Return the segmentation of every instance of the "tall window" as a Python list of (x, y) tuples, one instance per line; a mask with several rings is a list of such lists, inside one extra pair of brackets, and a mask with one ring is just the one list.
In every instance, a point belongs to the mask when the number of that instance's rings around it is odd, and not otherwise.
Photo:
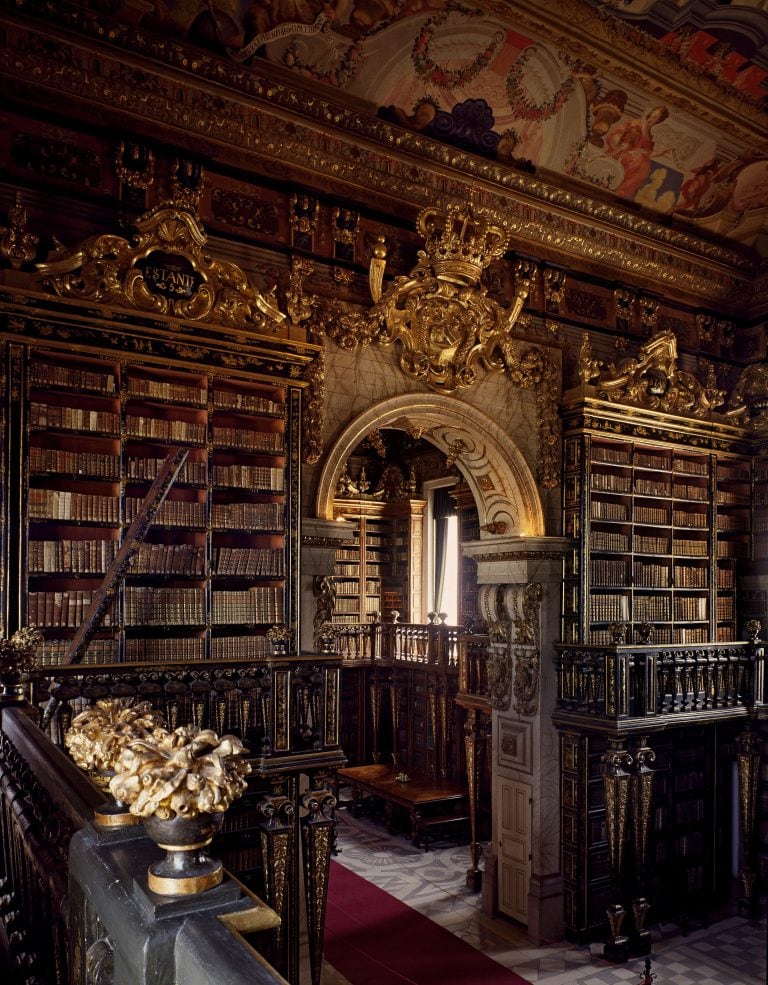
[(427, 521), (428, 525), (427, 538), (428, 549), (427, 588), (428, 610), (447, 613), (447, 624), (456, 625), (458, 621), (459, 565), (458, 523), (455, 502), (450, 495), (450, 489), (456, 483), (452, 479), (449, 485), (425, 483), (428, 501)]

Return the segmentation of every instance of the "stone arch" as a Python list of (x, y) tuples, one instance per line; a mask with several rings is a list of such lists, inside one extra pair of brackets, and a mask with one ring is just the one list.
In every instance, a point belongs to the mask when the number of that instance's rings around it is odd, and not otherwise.
[(363, 438), (376, 428), (399, 427), (404, 430), (419, 430), (424, 438), (455, 460), (473, 494), (477, 506), (482, 538), (498, 534), (509, 536), (543, 536), (545, 531), (543, 509), (535, 480), (522, 454), (510, 437), (489, 417), (473, 406), (444, 395), (407, 393), (387, 399), (372, 406), (349, 423), (329, 451), (321, 471), (316, 501), (316, 516), (321, 519), (333, 520), (333, 504), (338, 481), (350, 454)]

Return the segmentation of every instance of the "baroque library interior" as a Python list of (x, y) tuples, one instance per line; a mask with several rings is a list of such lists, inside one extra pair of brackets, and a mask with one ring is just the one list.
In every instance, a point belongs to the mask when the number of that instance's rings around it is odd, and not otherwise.
[(768, 10), (749, 0), (597, 0), (201, 2), (0, 0), (0, 954), (15, 984), (321, 982), (329, 877), (342, 807), (425, 852), (451, 838), (466, 847), (454, 879), (490, 919), (520, 927), (530, 941), (598, 945), (608, 963), (650, 954), (652, 924), (702, 927), (727, 910), (747, 922), (759, 918), (768, 894), (768, 722), (764, 642), (768, 610)]

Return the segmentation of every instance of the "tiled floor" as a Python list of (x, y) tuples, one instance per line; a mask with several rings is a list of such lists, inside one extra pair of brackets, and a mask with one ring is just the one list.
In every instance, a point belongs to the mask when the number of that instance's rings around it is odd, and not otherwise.
[[(493, 919), (481, 912), (479, 896), (464, 887), (464, 875), (469, 863), (467, 847), (432, 847), (428, 853), (414, 849), (405, 838), (388, 836), (381, 826), (353, 817), (345, 809), (339, 810), (338, 854), (336, 860), (477, 947), (530, 982), (551, 985), (638, 985), (642, 980), (644, 959), (634, 959), (623, 965), (612, 965), (601, 958), (602, 945), (579, 947), (562, 942), (546, 946), (533, 946), (521, 928), (506, 919)], [(652, 966), (656, 985), (766, 985), (766, 919), (755, 925), (734, 915), (706, 929), (698, 929), (684, 938), (673, 925), (650, 925), (653, 937)], [(329, 967), (324, 968), (323, 985), (344, 985), (345, 980)], [(482, 985), (464, 982), (455, 985)]]

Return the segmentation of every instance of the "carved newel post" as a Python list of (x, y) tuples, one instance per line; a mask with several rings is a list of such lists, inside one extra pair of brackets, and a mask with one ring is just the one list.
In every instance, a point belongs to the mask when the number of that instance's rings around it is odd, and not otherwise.
[(608, 751), (602, 756), (602, 771), (605, 801), (607, 836), (612, 879), (612, 885), (615, 902), (608, 907), (607, 913), (610, 930), (610, 935), (604, 946), (604, 958), (614, 962), (627, 962), (629, 955), (629, 938), (620, 932), (626, 913), (620, 901), (620, 890), (628, 812), (630, 782), (631, 776), (627, 769), (633, 762), (632, 756), (622, 746), (621, 740), (610, 738)]
[(482, 884), (482, 871), (478, 866), (482, 855), (482, 848), (477, 839), (477, 823), (479, 804), (479, 785), (481, 765), (491, 731), (491, 719), (481, 711), (473, 708), (468, 710), (464, 727), (465, 731), (465, 749), (471, 831), (470, 858), (470, 867), (466, 873), (466, 886), (473, 891), (479, 891)]
[(759, 898), (756, 890), (757, 860), (756, 827), (757, 799), (761, 752), (761, 738), (751, 722), (747, 722), (744, 731), (737, 736), (737, 764), (739, 788), (739, 807), (742, 841), (742, 866), (740, 874), (744, 895), (738, 901), (740, 915), (755, 917)]
[(244, 747), (238, 738), (230, 735), (219, 737), (215, 732), (192, 727), (179, 727), (174, 731), (156, 730), (153, 736), (129, 742), (121, 753), (110, 788), (115, 798), (129, 804), (131, 813), (143, 819), (146, 834), (166, 853), (164, 858), (149, 865), (148, 888), (159, 895), (186, 895), (199, 893), (219, 885), (223, 877), (222, 862), (209, 858), (205, 850), (223, 822), (224, 813), (232, 801), (244, 793), (247, 785), (245, 778), (252, 766), (243, 758)]

